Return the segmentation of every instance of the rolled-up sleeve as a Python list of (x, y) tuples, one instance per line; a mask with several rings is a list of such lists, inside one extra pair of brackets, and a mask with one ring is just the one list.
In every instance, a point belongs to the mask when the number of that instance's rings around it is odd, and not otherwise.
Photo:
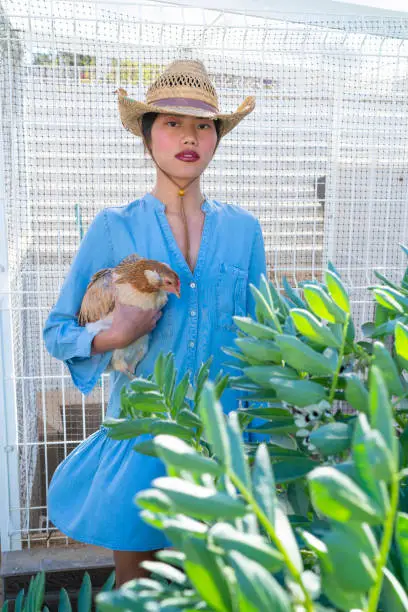
[(80, 391), (85, 394), (89, 393), (95, 385), (110, 360), (112, 352), (91, 355), (92, 341), (97, 332), (90, 333), (86, 328), (78, 324), (78, 312), (88, 284), (93, 274), (103, 268), (114, 266), (113, 249), (106, 210), (97, 215), (89, 228), (80, 245), (79, 249), (62, 286), (58, 299), (48, 316), (43, 332), (44, 342), (49, 353), (54, 357), (64, 362), (69, 369), (73, 382)]

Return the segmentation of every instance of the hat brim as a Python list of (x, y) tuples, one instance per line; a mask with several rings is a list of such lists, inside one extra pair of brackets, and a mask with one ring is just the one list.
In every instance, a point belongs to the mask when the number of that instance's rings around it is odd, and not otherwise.
[(219, 134), (221, 138), (224, 136), (240, 123), (255, 107), (255, 98), (252, 96), (247, 97), (235, 112), (227, 114), (221, 113), (216, 113), (192, 106), (159, 106), (145, 103), (134, 100), (128, 96), (118, 93), (118, 101), (120, 116), (123, 126), (132, 133), (137, 136), (142, 137), (141, 128), (141, 119), (144, 114), (149, 113), (180, 115), (185, 115), (220, 121), (221, 127)]

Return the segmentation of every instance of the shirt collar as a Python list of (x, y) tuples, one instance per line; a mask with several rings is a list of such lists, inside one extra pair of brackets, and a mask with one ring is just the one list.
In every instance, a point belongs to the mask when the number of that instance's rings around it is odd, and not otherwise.
[[(165, 210), (165, 205), (158, 199), (150, 193), (146, 193), (143, 197), (143, 200), (150, 206), (154, 207), (154, 209), (164, 212)], [(212, 212), (215, 208), (215, 204), (210, 200), (206, 198), (201, 207), (201, 210), (206, 213)]]

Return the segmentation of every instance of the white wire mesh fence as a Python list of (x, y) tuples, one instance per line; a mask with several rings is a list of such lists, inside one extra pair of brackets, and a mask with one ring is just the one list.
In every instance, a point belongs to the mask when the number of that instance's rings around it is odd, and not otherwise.
[(343, 31), (327, 23), (301, 25), (284, 21), (240, 18), (209, 11), (201, 12), (141, 6), (137, 16), (106, 10), (96, 2), (33, 1), (0, 3), (0, 82), (2, 151), (1, 211), (5, 219), (0, 231), (5, 258), (0, 288), (2, 341), (0, 383), (5, 403), (0, 432), (0, 484), (5, 502), (0, 508), (3, 550), (67, 542), (47, 520), (47, 485), (59, 461), (100, 424), (109, 394), (105, 377), (87, 398), (74, 389), (66, 369), (46, 354), (41, 337), (43, 324), (85, 230), (100, 208), (126, 204), (151, 189), (154, 172), (140, 142), (122, 129), (116, 107), (115, 88), (124, 87), (134, 98), (143, 99), (146, 87), (163, 67), (175, 58), (187, 57), (203, 59), (218, 90), (223, 108), (233, 111), (247, 94), (257, 96), (257, 110), (223, 141), (203, 181), (207, 196), (239, 205), (254, 212), (262, 223), (271, 278), (279, 285), (284, 274), (295, 284), (303, 278), (318, 277), (329, 257), (342, 274), (350, 290), (356, 322), (367, 320), (371, 314), (368, 286), (373, 280), (373, 268), (397, 280), (405, 264), (397, 243), (408, 243), (408, 95), (408, 59), (407, 22), (387, 25), (388, 37), (380, 36), (381, 23), (372, 21), (358, 34), (352, 20), (343, 22)]

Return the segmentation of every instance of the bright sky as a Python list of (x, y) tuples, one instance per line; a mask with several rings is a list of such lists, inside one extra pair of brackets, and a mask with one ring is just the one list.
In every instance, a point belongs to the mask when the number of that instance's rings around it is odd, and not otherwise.
[[(408, 11), (408, 5), (407, 0), (357, 0), (359, 1), (348, 0), (348, 4), (356, 4), (369, 7), (381, 8), (383, 9), (399, 11), (406, 12)], [(345, 2), (347, 0), (335, 0), (339, 3)]]

